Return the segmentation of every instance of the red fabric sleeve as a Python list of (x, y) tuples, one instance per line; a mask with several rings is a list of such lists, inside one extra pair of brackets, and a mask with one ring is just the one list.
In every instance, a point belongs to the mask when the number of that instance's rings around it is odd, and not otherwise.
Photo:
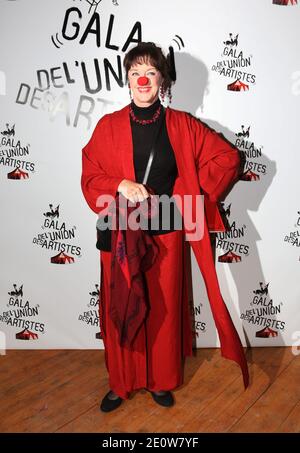
[(118, 186), (125, 177), (116, 177), (108, 175), (101, 166), (101, 157), (105, 152), (109, 152), (107, 139), (105, 131), (105, 126), (107, 119), (107, 115), (104, 115), (98, 122), (90, 139), (86, 146), (82, 150), (82, 165), (81, 186), (83, 194), (88, 205), (97, 214), (107, 208), (105, 207), (100, 208), (96, 206), (97, 198), (103, 194), (116, 195)]
[(200, 186), (204, 194), (208, 196), (209, 201), (213, 202), (217, 202), (221, 197), (229, 186), (237, 180), (239, 175), (241, 161), (238, 150), (221, 137), (221, 134), (210, 128), (199, 120), (192, 118), (195, 136), (196, 152), (197, 152), (196, 159), (198, 177)]

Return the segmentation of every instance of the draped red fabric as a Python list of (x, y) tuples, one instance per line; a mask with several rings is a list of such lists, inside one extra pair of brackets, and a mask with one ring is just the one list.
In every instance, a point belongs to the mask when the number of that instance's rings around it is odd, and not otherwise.
[[(243, 346), (221, 293), (212, 252), (209, 235), (210, 231), (225, 231), (225, 227), (222, 223), (217, 203), (230, 186), (239, 178), (240, 159), (238, 150), (224, 139), (221, 135), (208, 127), (200, 120), (185, 112), (166, 107), (166, 123), (168, 135), (174, 152), (178, 169), (178, 174), (173, 191), (173, 196), (178, 195), (182, 197), (187, 194), (193, 196), (193, 209), (195, 213), (196, 197), (203, 193), (205, 207), (204, 234), (201, 240), (189, 240), (200, 270), (204, 280), (210, 305), (220, 341), (222, 356), (235, 361), (240, 366), (242, 371), (245, 389), (249, 384), (249, 372)], [(82, 161), (82, 176), (81, 181), (83, 193), (88, 204), (94, 212), (99, 213), (102, 209), (97, 207), (97, 199), (99, 195), (106, 193), (114, 195), (123, 178), (135, 181), (135, 176), (133, 160), (133, 148), (129, 112), (129, 105), (118, 111), (105, 115), (99, 121), (88, 144), (83, 148)]]
[(121, 346), (119, 342), (119, 333), (110, 315), (110, 305), (111, 259), (112, 252), (107, 251), (101, 252), (101, 287), (99, 303), (99, 314), (101, 331), (105, 352), (105, 361), (108, 374), (110, 389), (125, 400), (130, 397), (132, 391), (145, 388), (154, 391), (176, 389), (184, 383), (184, 361), (187, 356), (193, 357), (193, 342), (194, 336), (190, 309), (189, 296), (190, 291), (188, 274), (186, 270), (189, 265), (189, 247), (184, 238), (184, 233), (181, 229), (170, 233), (152, 236), (159, 249), (159, 253), (153, 265), (144, 273), (149, 303), (149, 311), (130, 348)]
[[(143, 273), (149, 269), (154, 263), (158, 253), (158, 247), (149, 234), (144, 230), (140, 228), (133, 230), (129, 228), (121, 229), (120, 225), (128, 225), (128, 219), (130, 215), (142, 203), (137, 203), (136, 207), (127, 205), (127, 209), (121, 209), (120, 198), (124, 203), (124, 197), (118, 193), (115, 200), (115, 211), (113, 214), (116, 219), (116, 229), (112, 229), (111, 268), (111, 276), (110, 315), (119, 333), (120, 345), (130, 347), (133, 342), (138, 331), (145, 319), (147, 312), (147, 294), (144, 277)], [(151, 214), (151, 204), (144, 200), (143, 205), (147, 207), (149, 217)]]

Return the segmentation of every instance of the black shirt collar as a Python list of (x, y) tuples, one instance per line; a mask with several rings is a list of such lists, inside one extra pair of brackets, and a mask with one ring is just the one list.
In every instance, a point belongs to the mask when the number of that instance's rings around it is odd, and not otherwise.
[(161, 102), (159, 98), (154, 102), (154, 103), (147, 107), (141, 107), (136, 105), (132, 99), (131, 104), (134, 113), (136, 117), (144, 119), (148, 119), (153, 117), (154, 114), (158, 108), (161, 104)]

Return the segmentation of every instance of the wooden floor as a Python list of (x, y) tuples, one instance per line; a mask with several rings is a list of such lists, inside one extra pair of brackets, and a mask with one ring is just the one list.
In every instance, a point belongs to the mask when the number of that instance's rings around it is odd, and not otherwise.
[(174, 391), (175, 405), (170, 408), (161, 407), (154, 402), (149, 392), (142, 390), (135, 392), (114, 411), (106, 414), (99, 411), (99, 402), (108, 390), (108, 377), (104, 362), (104, 350), (8, 350), (6, 354), (0, 357), (0, 432), (110, 432), (180, 432), (300, 432), (300, 357), (293, 355), (290, 347), (278, 348), (254, 348), (247, 351), (251, 383), (250, 387), (244, 392), (240, 371), (235, 363), (221, 357), (219, 349), (195, 349), (195, 357), (187, 357), (185, 367), (185, 384)]

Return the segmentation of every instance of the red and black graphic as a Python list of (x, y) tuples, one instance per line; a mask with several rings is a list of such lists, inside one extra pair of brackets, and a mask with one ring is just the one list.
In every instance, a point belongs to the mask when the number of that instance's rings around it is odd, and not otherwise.
[(29, 340), (38, 339), (38, 335), (36, 333), (32, 332), (27, 329), (24, 329), (24, 330), (16, 334), (16, 339), (25, 340)]
[(13, 168), (14, 169), (7, 173), (7, 178), (13, 180), (27, 180), (29, 177), (29, 172), (33, 173), (35, 170), (35, 164), (26, 160), (29, 153), (29, 149), (30, 145), (22, 146), (21, 141), (15, 139), (15, 123), (11, 126), (6, 122), (6, 129), (1, 131), (0, 156), (0, 165)]
[(29, 178), (29, 177), (28, 173), (21, 170), (20, 169), (18, 166), (16, 169), (11, 172), (8, 173), (7, 176), (8, 179), (25, 179)]
[(245, 91), (249, 90), (249, 85), (248, 85), (244, 83), (238, 78), (238, 79), (231, 83), (227, 85), (227, 90), (232, 91)]
[(285, 322), (277, 318), (281, 314), (283, 303), (281, 302), (276, 305), (270, 297), (269, 292), (269, 283), (259, 282), (259, 288), (254, 289), (253, 294), (250, 304), (251, 308), (244, 313), (241, 314), (241, 319), (256, 327), (264, 327), (261, 329), (257, 330), (255, 336), (258, 338), (273, 338), (278, 336), (278, 332), (284, 330), (285, 326)]
[(245, 128), (245, 126), (241, 124), (241, 130), (235, 134), (237, 138), (236, 137), (235, 145), (241, 153), (244, 166), (244, 171), (240, 178), (240, 180), (252, 182), (259, 181), (260, 179), (260, 175), (266, 175), (266, 165), (258, 161), (263, 158), (262, 151), (262, 146), (258, 148), (252, 140), (250, 140), (250, 131), (251, 127), (249, 126)]
[(222, 263), (230, 263), (239, 262), (241, 261), (241, 257), (238, 255), (230, 251), (228, 251), (228, 252), (221, 256), (219, 256), (218, 261)]
[(39, 334), (45, 332), (45, 325), (35, 318), (39, 316), (40, 304), (33, 305), (27, 300), (24, 299), (23, 283), (18, 286), (15, 282), (13, 285), (13, 289), (8, 292), (9, 297), (7, 305), (7, 309), (0, 313), (0, 321), (6, 324), (7, 326), (18, 329), (16, 335), (16, 339), (21, 340), (36, 340), (39, 338)]
[(278, 332), (274, 330), (269, 327), (265, 327), (265, 328), (261, 330), (256, 332), (256, 337), (263, 338), (276, 337), (278, 336)]
[(246, 181), (258, 181), (260, 179), (259, 175), (250, 170), (247, 170), (241, 177), (240, 179)]
[(290, 6), (297, 5), (298, 1), (299, 0), (273, 0), (273, 4), (278, 5), (286, 6)]
[[(85, 322), (88, 326), (94, 326), (98, 327), (100, 326), (99, 317), (99, 303), (100, 291), (99, 284), (95, 284), (95, 289), (89, 292), (89, 301), (87, 305), (88, 309), (81, 314), (79, 315), (78, 320), (81, 321)], [(97, 339), (103, 339), (102, 334), (102, 332), (98, 330), (95, 335), (96, 340)]]
[(238, 263), (242, 261), (241, 255), (248, 256), (249, 254), (249, 245), (245, 244), (244, 240), (246, 233), (246, 225), (239, 226), (235, 220), (230, 223), (231, 209), (231, 203), (226, 207), (223, 201), (220, 205), (220, 211), (224, 220), (226, 220), (228, 231), (216, 233), (216, 248), (221, 249), (226, 252), (218, 257), (218, 262), (223, 263)]
[(65, 264), (72, 263), (74, 262), (74, 258), (65, 254), (66, 253), (61, 252), (60, 253), (51, 258), (51, 263), (58, 264)]
[(41, 227), (43, 231), (33, 238), (33, 243), (40, 246), (44, 249), (58, 252), (49, 259), (52, 264), (70, 264), (75, 262), (75, 257), (81, 257), (81, 247), (69, 243), (75, 238), (76, 226), (74, 226), (67, 228), (66, 223), (59, 220), (60, 216), (60, 207), (59, 203), (54, 209), (53, 204), (49, 204), (49, 210), (43, 213), (44, 221)]
[[(293, 231), (289, 232), (284, 238), (284, 242), (288, 243), (299, 250), (300, 244), (300, 211), (297, 211), (297, 219), (294, 225), (294, 227)], [(299, 262), (300, 260), (300, 255), (299, 257)]]
[(221, 56), (222, 59), (212, 66), (212, 71), (215, 71), (222, 77), (230, 78), (230, 81), (227, 85), (227, 91), (241, 92), (248, 91), (250, 84), (256, 84), (256, 76), (251, 72), (252, 62), (252, 55), (248, 55), (246, 56), (243, 50), (239, 48), (239, 33), (235, 34), (230, 32), (228, 37), (223, 42), (223, 50)]

